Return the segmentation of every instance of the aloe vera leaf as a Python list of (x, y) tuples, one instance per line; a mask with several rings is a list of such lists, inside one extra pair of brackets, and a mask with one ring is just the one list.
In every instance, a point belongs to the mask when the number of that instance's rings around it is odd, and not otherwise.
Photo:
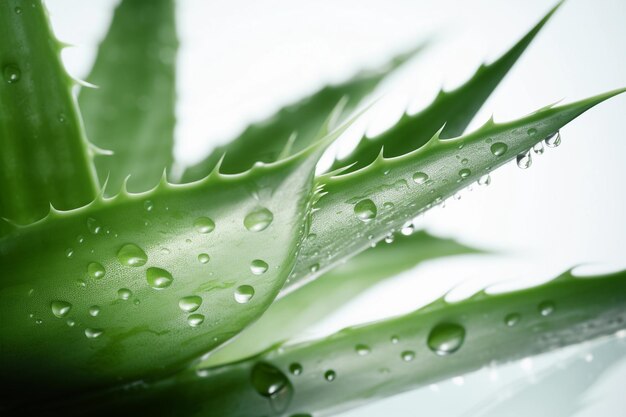
[(303, 334), (313, 325), (332, 314), (348, 300), (353, 298), (375, 285), (413, 267), (422, 262), (442, 257), (464, 254), (479, 253), (478, 250), (459, 243), (454, 240), (436, 237), (424, 231), (420, 231), (408, 236), (402, 235), (398, 236), (393, 245), (381, 245), (371, 248), (351, 259), (345, 264), (338, 266), (316, 280), (272, 304), (259, 320), (254, 323), (227, 344), (212, 352), (205, 361), (201, 362), (197, 367), (205, 367), (232, 362), (261, 352), (272, 346)]
[(175, 6), (172, 0), (143, 1), (139, 0), (123, 0), (116, 9), (110, 28), (99, 48), (95, 63), (88, 78), (89, 82), (97, 85), (98, 89), (84, 89), (80, 92), (79, 101), (89, 139), (98, 147), (113, 152), (113, 154), (95, 154), (94, 161), (101, 185), (106, 185), (105, 195), (112, 196), (118, 194), (127, 176), (126, 188), (132, 192), (147, 191), (158, 184), (165, 169), (170, 167), (173, 159), (173, 136), (175, 121), (175, 68), (178, 43), (175, 25)]
[[(66, 210), (82, 206), (95, 198), (98, 188), (79, 114), (72, 91), (76, 84), (65, 71), (60, 59), (60, 52), (63, 46), (52, 34), (46, 11), (40, 1), (26, 1), (8, 0), (0, 3), (0, 67), (2, 78), (0, 82), (0, 164), (0, 216), (16, 223), (27, 224), (44, 217), (52, 204), (56, 208)], [(0, 227), (0, 233), (6, 233), (9, 227)]]
[(290, 147), (289, 155), (305, 148), (315, 140), (327, 121), (330, 114), (343, 97), (347, 98), (347, 102), (336, 118), (338, 123), (349, 114), (359, 104), (362, 99), (374, 90), (384, 78), (421, 51), (424, 47), (420, 46), (405, 53), (397, 55), (379, 68), (362, 71), (352, 78), (340, 84), (326, 86), (312, 95), (281, 109), (274, 115), (265, 121), (248, 126), (236, 139), (226, 145), (217, 147), (202, 161), (186, 169), (181, 182), (190, 182), (207, 175), (218, 161), (225, 155), (222, 165), (222, 171), (226, 173), (237, 173), (249, 168), (256, 162), (274, 162), (284, 155), (285, 147)]
[(315, 166), (324, 149), (345, 129), (346, 124), (331, 135), (294, 156), (269, 165), (259, 164), (243, 174), (225, 175), (216, 170), (202, 181), (184, 185), (172, 185), (165, 181), (149, 192), (137, 194), (123, 192), (112, 198), (99, 198), (88, 206), (67, 212), (52, 211), (42, 221), (19, 228), (0, 240), (0, 262), (3, 266), (3, 279), (0, 283), (0, 332), (2, 339), (0, 382), (10, 388), (2, 392), (3, 397), (18, 400), (26, 393), (30, 398), (66, 390), (87, 389), (140, 378), (151, 378), (176, 370), (235, 335), (265, 310), (274, 299), (294, 264), (310, 202)]
[(558, 3), (519, 41), (508, 51), (498, 59), (489, 65), (481, 65), (473, 76), (463, 85), (454, 90), (447, 92), (441, 90), (433, 102), (422, 111), (414, 115), (404, 114), (401, 119), (385, 132), (373, 138), (363, 137), (352, 153), (346, 157), (336, 161), (331, 169), (347, 167), (346, 172), (353, 171), (366, 166), (376, 159), (383, 148), (385, 157), (400, 156), (422, 146), (445, 125), (440, 134), (441, 138), (449, 138), (461, 135), (485, 102), (562, 3)]
[(263, 354), (224, 366), (197, 370), (190, 369), (160, 381), (126, 387), (58, 405), (59, 415), (71, 416), (72, 409), (98, 417), (121, 411), (130, 415), (140, 411), (146, 414), (157, 413), (161, 416), (185, 416), (224, 415), (240, 417), (328, 415), (398, 393), (425, 386), (496, 363), (501, 363), (541, 353), (613, 333), (625, 327), (626, 319), (626, 270), (617, 273), (594, 277), (578, 278), (568, 272), (543, 285), (510, 293), (489, 295), (483, 291), (463, 301), (450, 303), (441, 299), (410, 314), (374, 323), (346, 329), (327, 338), (299, 344), (274, 347)]
[(626, 91), (621, 89), (562, 106), (549, 106), (520, 119), (504, 123), (495, 123), (492, 119), (474, 132), (453, 139), (441, 139), (438, 133), (421, 147), (402, 156), (387, 158), (381, 155), (367, 167), (347, 174), (326, 175), (317, 180), (318, 197), (313, 210), (309, 238), (305, 239), (295, 268), (281, 294), (287, 293), (320, 275), (338, 263), (362, 251), (394, 230), (399, 230), (404, 223), (444, 200), (518, 155), (526, 152), (534, 145), (558, 132), (560, 128), (587, 110), (609, 98)]

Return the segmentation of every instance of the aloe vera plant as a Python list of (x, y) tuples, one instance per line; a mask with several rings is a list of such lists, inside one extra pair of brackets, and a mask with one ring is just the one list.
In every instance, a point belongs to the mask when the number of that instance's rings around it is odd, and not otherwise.
[(421, 50), (421, 46), (394, 58), (378, 69), (361, 72), (344, 83), (325, 87), (308, 98), (284, 108), (266, 122), (252, 125), (233, 141), (217, 149), (178, 178), (172, 178), (177, 35), (174, 0), (121, 1), (88, 79), (100, 88), (83, 87), (77, 98), (59, 57), (63, 45), (53, 36), (42, 2), (9, 0), (0, 4), (0, 56), (4, 83), (0, 83), (0, 188), (0, 258), (3, 274), (0, 286), (1, 381), (4, 388), (0, 408), (14, 415), (133, 415), (145, 413), (178, 416), (293, 416), (324, 415), (466, 372), (496, 361), (503, 362), (614, 333), (625, 326), (626, 271), (581, 280), (568, 272), (542, 286), (504, 294), (479, 293), (457, 304), (440, 300), (410, 314), (353, 328), (313, 341), (293, 343), (299, 333), (336, 309), (346, 294), (354, 295), (425, 260), (482, 251), (422, 232), (397, 237), (394, 245), (371, 247), (420, 214), (503, 165), (544, 141), (555, 145), (561, 128), (594, 106), (626, 90), (616, 90), (565, 105), (547, 107), (506, 124), (489, 121), (474, 132), (464, 132), (478, 110), (557, 9), (558, 5), (497, 61), (481, 67), (461, 88), (441, 94), (417, 115), (406, 115), (379, 137), (362, 139), (349, 157), (334, 162), (330, 172), (315, 174), (321, 156), (363, 114), (354, 110), (385, 77)]

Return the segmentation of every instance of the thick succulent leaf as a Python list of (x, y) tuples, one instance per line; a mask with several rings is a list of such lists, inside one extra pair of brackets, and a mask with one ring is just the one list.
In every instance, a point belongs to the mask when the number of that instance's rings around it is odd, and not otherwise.
[[(76, 83), (65, 71), (60, 59), (60, 52), (63, 47), (53, 36), (46, 12), (40, 1), (26, 1), (9, 0), (0, 2), (0, 63), (2, 74), (0, 85), (0, 208), (0, 216), (23, 225), (43, 218), (51, 205), (66, 210), (82, 206), (94, 199), (97, 193), (97, 185), (78, 111), (72, 91)], [(7, 227), (0, 226), (0, 236), (7, 232)]]
[[(40, 222), (16, 229), (0, 241), (0, 262), (3, 266), (3, 278), (0, 283), (0, 333), (2, 341), (0, 381), (17, 392), (36, 395), (150, 377), (173, 371), (230, 338), (263, 312), (274, 299), (295, 262), (295, 254), (302, 238), (311, 196), (315, 166), (325, 147), (341, 133), (341, 129), (317, 144), (292, 157), (270, 165), (257, 164), (250, 171), (236, 175), (225, 175), (215, 171), (202, 181), (185, 185), (171, 185), (164, 181), (153, 190), (140, 194), (122, 193), (110, 199), (102, 198), (85, 207), (68, 212), (53, 211)], [(2, 395), (17, 398), (9, 389)]]
[(366, 166), (376, 159), (384, 146), (384, 155), (388, 157), (399, 156), (418, 148), (424, 144), (445, 125), (441, 134), (441, 138), (449, 138), (461, 135), (484, 103), (561, 4), (559, 3), (534, 27), (516, 44), (501, 57), (491, 64), (481, 66), (469, 81), (457, 89), (447, 92), (441, 91), (433, 102), (424, 110), (414, 115), (404, 114), (400, 120), (391, 128), (375, 138), (363, 137), (358, 145), (351, 154), (340, 160), (335, 161), (332, 170), (347, 167), (347, 171), (353, 171)]
[(553, 135), (564, 125), (595, 105), (626, 90), (618, 90), (559, 107), (550, 106), (517, 120), (504, 123), (495, 123), (492, 119), (475, 132), (453, 139), (441, 139), (438, 134), (420, 148), (402, 156), (385, 158), (381, 155), (369, 166), (348, 174), (322, 177), (318, 182), (319, 196), (313, 210), (310, 233), (304, 242), (294, 271), (287, 282), (284, 294), (313, 279), (339, 262), (362, 251), (392, 231), (400, 229), (404, 223), (447, 198), (520, 154), (528, 151), (532, 146)]
[(479, 252), (478, 250), (465, 246), (453, 240), (436, 237), (421, 230), (409, 236), (399, 235), (393, 245), (381, 245), (371, 248), (333, 269), (316, 280), (272, 304), (262, 317), (230, 342), (211, 353), (207, 359), (197, 366), (203, 367), (232, 362), (248, 357), (263, 351), (274, 345), (304, 334), (312, 326), (335, 312), (349, 300), (382, 281), (409, 269), (424, 261), (441, 257)]
[(134, 387), (129, 387), (83, 399), (59, 409), (59, 415), (70, 416), (72, 409), (94, 416), (104, 416), (114, 412), (129, 415), (157, 413), (161, 416), (187, 416), (226, 415), (231, 417), (328, 415), (339, 410), (354, 407), (397, 393), (431, 384), (496, 363), (501, 363), (537, 354), (616, 332), (624, 328), (626, 321), (626, 271), (597, 277), (578, 278), (566, 273), (552, 281), (537, 287), (493, 296), (483, 292), (461, 302), (449, 303), (441, 299), (411, 314), (375, 323), (347, 329), (325, 339), (289, 346), (278, 346), (258, 356), (220, 367), (185, 371), (167, 379)]
[(173, 158), (172, 148), (173, 144), (175, 93), (175, 66), (178, 43), (175, 26), (175, 9), (173, 0), (144, 1), (140, 0), (125, 0), (116, 8), (109, 31), (100, 46), (94, 66), (88, 78), (89, 82), (98, 85), (98, 89), (83, 89), (80, 93), (79, 100), (88, 136), (97, 147), (114, 152), (95, 155), (94, 160), (101, 184), (108, 183), (104, 195), (111, 196), (119, 192), (127, 176), (131, 175), (126, 185), (131, 192), (142, 192), (152, 188), (160, 181), (163, 171), (171, 165)]
[(225, 154), (221, 170), (226, 173), (236, 173), (248, 169), (257, 161), (272, 162), (282, 157), (296, 153), (310, 145), (329, 121), (332, 112), (344, 97), (348, 99), (334, 118), (337, 123), (344, 118), (388, 75), (412, 57), (422, 49), (421, 46), (397, 56), (378, 69), (362, 71), (353, 78), (341, 84), (326, 86), (309, 97), (280, 109), (277, 114), (262, 122), (250, 125), (241, 135), (228, 144), (214, 149), (211, 154), (202, 161), (186, 170), (181, 182), (190, 182), (206, 176)]

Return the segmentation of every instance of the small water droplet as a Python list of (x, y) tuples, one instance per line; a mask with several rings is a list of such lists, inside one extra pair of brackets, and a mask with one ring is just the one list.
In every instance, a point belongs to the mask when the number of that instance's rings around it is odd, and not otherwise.
[(392, 344), (396, 344), (399, 343), (399, 339), (400, 340), (398, 336), (394, 335), (390, 338)]
[(472, 172), (468, 169), (466, 168), (462, 169), (458, 173), (460, 177), (463, 178), (463, 179), (468, 177), (471, 173)]
[(526, 169), (530, 167), (532, 164), (532, 158), (529, 150), (527, 152), (517, 155), (517, 166), (522, 169)]
[(3, 74), (4, 78), (7, 83), (12, 84), (19, 82), (19, 81), (21, 77), (21, 70), (16, 65), (12, 64), (9, 64), (5, 66), (3, 70)]
[(401, 356), (403, 361), (408, 362), (412, 361), (415, 357), (415, 353), (412, 351), (409, 350), (401, 352)]
[(553, 313), (555, 309), (555, 304), (550, 301), (545, 301), (541, 303), (540, 303), (538, 307), (540, 314), (545, 317), (550, 315)]
[(196, 327), (200, 325), (204, 322), (205, 318), (204, 315), (195, 313), (197, 314), (192, 314), (188, 316), (187, 320), (188, 324), (192, 327)]
[(237, 302), (241, 304), (244, 304), (250, 301), (254, 295), (255, 292), (253, 287), (249, 285), (240, 285), (236, 290), (234, 294), (234, 297)]
[(394, 208), (394, 204), (390, 202), (385, 202), (384, 204), (383, 202), (383, 207), (385, 210), (389, 210)]
[(80, 235), (78, 235), (76, 239), (79, 244), (85, 243), (84, 242), (84, 236)]
[(412, 177), (413, 181), (417, 184), (424, 184), (429, 178), (429, 177), (426, 173), (420, 172), (416, 172)]
[(69, 318), (66, 322), (67, 326), (70, 327), (74, 327), (76, 323), (75, 322), (74, 320), (70, 319)]
[(191, 296), (187, 296), (180, 299), (178, 304), (180, 309), (185, 312), (193, 312), (197, 310), (201, 306), (202, 302), (202, 297), (193, 295)]
[(146, 200), (144, 203), (144, 209), (149, 212), (153, 210), (154, 206), (154, 203), (150, 200)]
[(537, 134), (537, 129), (533, 128), (531, 128), (527, 130), (528, 137), (529, 136), (533, 136)]
[(37, 325), (41, 325), (43, 322), (43, 320), (41, 319), (36, 319), (35, 322)]
[(145, 265), (148, 259), (146, 253), (140, 248), (134, 244), (125, 244), (118, 250), (117, 255), (118, 260), (121, 264), (126, 266), (137, 267)]
[(90, 316), (94, 317), (98, 316), (101, 310), (99, 306), (95, 305), (94, 305), (89, 308), (89, 312)]
[(261, 275), (265, 273), (268, 269), (268, 264), (262, 260), (258, 259), (256, 259), (251, 262), (250, 268), (251, 272), (255, 275)]
[(126, 301), (130, 299), (132, 295), (132, 291), (130, 289), (124, 288), (120, 288), (117, 293), (120, 300), (122, 300)]
[(392, 244), (395, 238), (395, 237), (393, 233), (390, 233), (385, 236), (384, 241), (388, 244)]
[(401, 230), (401, 234), (405, 236), (411, 236), (414, 231), (414, 226), (412, 222), (410, 222), (403, 226)]
[(66, 119), (66, 117), (64, 113), (59, 113), (57, 118), (60, 123), (65, 123)]
[(303, 370), (303, 368), (301, 364), (297, 363), (291, 363), (289, 367), (289, 372), (293, 375), (297, 376), (302, 374)]
[(545, 144), (549, 147), (552, 148), (558, 147), (561, 143), (561, 138), (560, 131), (558, 131), (544, 139)]
[(325, 380), (329, 382), (331, 382), (335, 380), (336, 378), (336, 372), (333, 370), (327, 370), (324, 375)]
[(266, 208), (260, 208), (246, 215), (243, 222), (246, 229), (253, 232), (259, 232), (264, 230), (270, 225), (273, 220), (273, 215), (271, 211)]
[(65, 254), (67, 258), (72, 258), (74, 254), (74, 250), (72, 248), (68, 248), (68, 250), (67, 248)]
[(100, 234), (102, 230), (102, 227), (96, 219), (92, 218), (88, 218), (87, 221), (87, 227), (89, 231), (93, 234)]
[(104, 277), (106, 272), (105, 269), (100, 263), (96, 262), (92, 262), (88, 264), (87, 268), (87, 272), (90, 277), (96, 279), (100, 279)]
[(86, 328), (84, 332), (86, 337), (90, 339), (94, 339), (99, 337), (103, 334), (103, 330), (102, 329), (94, 328)]
[(209, 263), (210, 257), (209, 255), (205, 253), (202, 253), (198, 255), (198, 261), (203, 264)]
[(58, 318), (62, 318), (66, 317), (69, 313), (72, 307), (70, 303), (63, 301), (56, 300), (51, 302), (51, 308), (53, 315), (57, 317)]
[(22, 12), (22, 8), (18, 7), (14, 7), (16, 8), (14, 10), (16, 14), (21, 14)]
[(465, 329), (458, 324), (444, 323), (436, 326), (432, 329), (428, 337), (427, 344), (432, 351), (438, 355), (443, 356), (451, 354), (459, 350), (464, 342), (465, 334)]
[(491, 152), (494, 156), (500, 156), (504, 154), (505, 154), (508, 149), (508, 147), (505, 143), (499, 142), (495, 142), (497, 143), (492, 144), (490, 148)]
[(82, 288), (86, 287), (86, 281), (82, 279), (77, 279), (77, 281), (76, 282), (79, 287), (84, 287)]
[(463, 165), (467, 165), (469, 161), (467, 158), (463, 158), (461, 161), (462, 166)]
[(194, 227), (198, 233), (200, 233), (204, 234), (212, 232), (215, 228), (215, 224), (213, 220), (207, 217), (199, 217), (193, 222)]
[[(262, 396), (273, 400), (277, 400), (282, 403), (287, 403), (281, 408), (285, 408), (291, 398), (292, 392), (292, 387), (290, 382), (286, 375), (274, 366), (264, 362), (259, 362), (253, 366), (250, 378), (251, 383), (256, 392)], [(279, 404), (272, 404), (273, 407)]]
[(320, 267), (318, 263), (311, 265), (310, 270), (311, 273), (314, 273), (318, 271)]
[(355, 347), (355, 351), (356, 351), (358, 355), (363, 356), (368, 355), (371, 351), (370, 347), (364, 344), (357, 344)]
[(481, 176), (478, 181), (478, 185), (482, 186), (486, 186), (490, 185), (491, 181), (491, 178), (489, 174), (488, 174)]
[(544, 147), (542, 142), (539, 142), (532, 147), (534, 153), (540, 155), (544, 153)]
[(517, 325), (521, 318), (520, 314), (514, 313), (510, 313), (512, 314), (508, 314), (505, 318), (505, 324), (509, 327), (513, 327)]
[(173, 278), (171, 274), (167, 271), (163, 269), (155, 267), (149, 267), (146, 272), (146, 278), (149, 285), (153, 288), (159, 290), (169, 287), (173, 283)]
[(368, 222), (372, 220), (376, 217), (377, 213), (377, 208), (373, 201), (369, 199), (365, 199), (358, 202), (354, 207), (354, 212), (359, 220), (363, 222)]

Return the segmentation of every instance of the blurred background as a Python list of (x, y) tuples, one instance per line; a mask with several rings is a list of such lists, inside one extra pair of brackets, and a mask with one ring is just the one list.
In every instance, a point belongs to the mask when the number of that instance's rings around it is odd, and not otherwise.
[[(482, 62), (491, 62), (511, 46), (556, 3), (548, 0), (334, 0), (213, 0), (179, 0), (177, 4), (179, 37), (176, 157), (181, 166), (197, 162), (216, 145), (231, 140), (250, 123), (272, 115), (277, 109), (328, 84), (344, 81), (360, 69), (379, 66), (393, 55), (429, 41), (428, 48), (381, 85), (372, 97), (381, 99), (322, 161), (320, 170), (337, 154), (346, 153), (363, 130), (372, 135), (385, 129), (405, 111), (416, 113), (433, 99), (440, 88), (451, 89), (466, 81)], [(468, 245), (492, 251), (493, 255), (474, 255), (430, 261), (351, 300), (333, 317), (315, 325), (303, 338), (316, 337), (353, 324), (411, 311), (453, 289), (449, 297), (456, 300), (497, 282), (502, 290), (540, 283), (575, 265), (586, 264), (576, 270), (582, 274), (626, 268), (626, 163), (626, 136), (622, 126), (626, 112), (626, 94), (599, 105), (562, 129), (562, 146), (534, 156), (531, 169), (521, 170), (513, 163), (493, 173), (490, 187), (476, 187), (416, 220), (416, 225), (440, 236), (455, 238)], [(594, 342), (496, 368), (486, 369), (427, 388), (403, 394), (340, 415), (344, 417), (392, 415), (398, 417), (419, 415), (456, 417), (485, 416), (626, 416), (622, 391), (626, 378), (626, 333), (616, 338)], [(543, 30), (482, 109), (468, 130), (478, 127), (493, 114), (497, 122), (517, 118), (558, 100), (572, 101), (626, 85), (626, 0), (568, 0)], [(71, 75), (85, 79), (110, 22), (117, 0), (46, 0), (58, 38), (77, 47), (66, 49), (62, 55)]]

